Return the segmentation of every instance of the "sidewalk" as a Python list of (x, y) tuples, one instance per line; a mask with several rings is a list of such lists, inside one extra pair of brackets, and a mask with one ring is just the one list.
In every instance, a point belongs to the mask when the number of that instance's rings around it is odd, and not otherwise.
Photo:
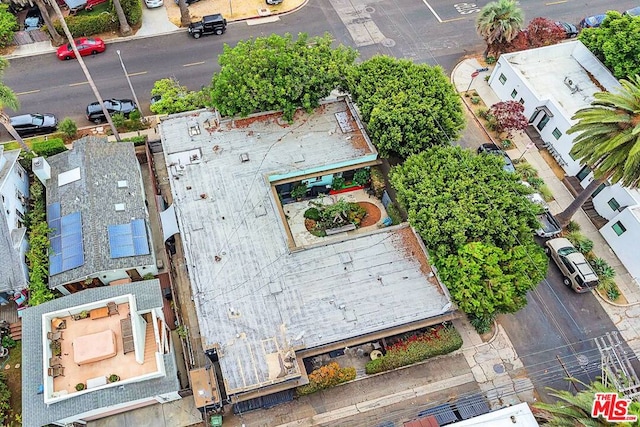
[[(222, 13), (229, 23), (241, 21), (253, 20), (252, 24), (258, 24), (262, 22), (272, 22), (279, 19), (278, 16), (291, 13), (305, 6), (308, 0), (287, 0), (276, 6), (267, 6), (263, 0), (209, 0), (194, 3), (188, 7), (192, 22), (199, 20), (203, 15)], [(142, 4), (142, 24), (135, 34), (127, 37), (103, 37), (107, 44), (163, 35), (175, 32), (186, 32), (186, 28), (180, 28), (180, 14), (178, 5), (172, 0), (164, 0), (164, 7), (150, 9)], [(57, 48), (51, 45), (51, 41), (46, 41), (17, 46), (11, 54), (5, 55), (5, 59), (11, 59), (55, 52)]]
[[(614, 304), (596, 294), (601, 304), (619, 330), (622, 336), (636, 355), (640, 355), (640, 288), (634, 284), (631, 276), (608, 245), (600, 233), (581, 209), (572, 219), (580, 224), (582, 234), (595, 242), (593, 251), (597, 256), (606, 260), (616, 271), (616, 284), (628, 302), (624, 305)], [(551, 211), (555, 214), (560, 212), (568, 206), (574, 198), (539, 152), (535, 146), (527, 150), (527, 146), (531, 144), (531, 140), (525, 133), (513, 136), (514, 148), (508, 151), (509, 156), (514, 159), (521, 157), (525, 159), (538, 170), (540, 176), (553, 193), (555, 200), (549, 204)], [(490, 75), (492, 67), (471, 81), (471, 73), (483, 67), (476, 59), (470, 58), (459, 63), (453, 71), (451, 77), (452, 82), (460, 94), (469, 88), (476, 91), (488, 108), (500, 100), (485, 80), (485, 76)], [(461, 97), (467, 109), (471, 111), (467, 98)]]

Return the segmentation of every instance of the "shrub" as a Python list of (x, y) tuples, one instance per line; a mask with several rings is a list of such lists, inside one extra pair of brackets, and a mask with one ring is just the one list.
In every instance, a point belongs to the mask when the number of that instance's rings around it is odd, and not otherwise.
[(10, 349), (16, 347), (17, 343), (16, 342), (12, 337), (7, 335), (3, 337), (1, 343), (3, 348), (4, 347)]
[(529, 179), (537, 176), (538, 174), (537, 170), (529, 163), (525, 161), (520, 161), (515, 167), (518, 174), (525, 180), (529, 180)]
[(307, 184), (296, 184), (293, 188), (291, 192), (291, 197), (295, 199), (303, 198), (306, 194), (308, 189), (306, 185)]
[(308, 209), (304, 212), (304, 218), (306, 218), (311, 219), (316, 221), (320, 220), (320, 211), (316, 208), (313, 207)]
[(54, 138), (44, 141), (37, 141), (33, 142), (32, 146), (32, 150), (39, 155), (44, 157), (48, 157), (68, 150), (66, 147), (63, 140), (59, 138)]
[(528, 182), (532, 185), (531, 186), (537, 190), (539, 190), (541, 186), (545, 184), (545, 183), (543, 179), (536, 176), (528, 178)]
[(136, 146), (141, 146), (146, 144), (147, 140), (148, 139), (146, 135), (141, 135), (139, 136), (135, 136), (121, 139), (122, 142), (133, 142), (135, 147)]
[(402, 223), (403, 219), (401, 214), (395, 203), (392, 203), (387, 206), (387, 213), (389, 217), (390, 217), (392, 221), (392, 225), (396, 225)]
[(615, 270), (609, 265), (607, 261), (598, 257), (590, 260), (590, 264), (591, 264), (595, 272), (600, 279), (613, 279), (616, 274)]
[(340, 177), (334, 177), (333, 180), (332, 184), (332, 188), (333, 190), (337, 190), (341, 189), (345, 187), (345, 182), (344, 178)]
[(494, 319), (490, 317), (479, 317), (472, 315), (468, 315), (470, 323), (479, 334), (483, 334), (489, 332), (491, 329), (492, 324)]
[(566, 237), (569, 241), (574, 245), (579, 252), (586, 254), (592, 250), (594, 245), (593, 241), (592, 241), (580, 233), (578, 232), (569, 232)]
[(476, 112), (476, 114), (480, 117), (484, 119), (487, 119), (487, 114), (489, 113), (489, 109), (485, 107), (480, 107)]
[(361, 168), (363, 169), (360, 169), (355, 172), (353, 182), (359, 186), (363, 186), (367, 184), (369, 182), (370, 178), (370, 173), (369, 169), (365, 168)]
[(485, 61), (488, 65), (491, 65), (497, 62), (496, 58), (492, 56), (488, 56)]
[(480, 103), (481, 99), (479, 97), (475, 96), (471, 98), (471, 103), (475, 105), (481, 104)]
[(113, 123), (116, 128), (123, 128), (125, 124), (126, 119), (123, 113), (116, 113), (116, 114), (112, 114), (111, 117)]
[(73, 138), (76, 136), (77, 132), (77, 126), (74, 120), (68, 117), (65, 117), (59, 124), (58, 128), (65, 136), (69, 138)]
[(142, 119), (142, 115), (139, 109), (136, 109), (129, 114), (129, 120), (135, 121), (139, 121)]
[(356, 375), (356, 370), (352, 367), (341, 368), (338, 363), (332, 362), (313, 371), (309, 376), (309, 384), (298, 387), (297, 392), (298, 395), (306, 395), (350, 381), (355, 379)]
[(5, 47), (11, 44), (13, 40), (14, 33), (19, 29), (18, 23), (15, 16), (10, 12), (8, 4), (0, 4), (0, 47)]
[(549, 202), (553, 200), (554, 200), (554, 198), (553, 194), (550, 189), (546, 184), (544, 184), (537, 189), (545, 201)]
[(8, 386), (6, 380), (6, 376), (4, 372), (0, 372), (0, 418), (4, 419), (6, 420), (8, 416), (11, 411), (10, 400), (11, 395), (11, 391)]
[(502, 148), (507, 149), (511, 148), (513, 145), (513, 143), (511, 139), (505, 139), (501, 141)]
[(388, 347), (385, 355), (366, 364), (366, 374), (373, 374), (386, 371), (413, 364), (427, 359), (433, 357), (449, 353), (458, 349), (462, 346), (462, 338), (456, 329), (451, 326), (433, 328), (429, 333), (417, 334), (407, 339)]
[[(68, 16), (64, 18), (70, 31), (74, 37), (90, 36), (95, 34), (114, 31), (118, 30), (119, 26), (117, 18), (113, 14), (103, 13), (105, 14), (93, 15), (88, 15)], [(60, 34), (64, 34), (62, 27), (57, 20), (53, 25)]]
[(579, 232), (581, 229), (581, 227), (579, 223), (574, 220), (571, 220), (566, 227), (569, 232)]
[[(128, 23), (132, 26), (135, 26), (141, 22), (142, 14), (142, 8), (140, 0), (120, 0), (121, 5), (122, 7)], [(111, 3), (111, 15), (116, 16), (115, 8)], [(117, 24), (117, 28), (120, 26)], [(117, 23), (117, 17), (116, 20)]]
[(75, 388), (77, 391), (81, 391), (85, 389), (85, 385), (83, 383), (80, 383), (76, 384)]
[(384, 177), (382, 170), (378, 167), (372, 167), (370, 170), (371, 187), (373, 190), (377, 198), (381, 198), (384, 192), (386, 187)]

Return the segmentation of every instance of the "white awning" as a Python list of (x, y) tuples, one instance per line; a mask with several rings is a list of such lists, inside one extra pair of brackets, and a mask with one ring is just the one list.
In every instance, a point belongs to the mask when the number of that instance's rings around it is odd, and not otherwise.
[(165, 242), (172, 236), (177, 233), (179, 233), (179, 229), (176, 216), (174, 205), (172, 205), (164, 211), (160, 213), (161, 222), (162, 224), (163, 238)]

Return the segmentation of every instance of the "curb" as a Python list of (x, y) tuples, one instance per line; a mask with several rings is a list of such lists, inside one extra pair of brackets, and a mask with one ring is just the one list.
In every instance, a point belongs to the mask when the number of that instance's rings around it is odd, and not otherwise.
[[(129, 41), (136, 39), (144, 39), (154, 37), (163, 36), (176, 33), (187, 32), (187, 28), (176, 27), (177, 29), (158, 33), (142, 35), (135, 35), (105, 40), (105, 45)], [(305, 0), (300, 5), (292, 9), (263, 16), (257, 15), (228, 21), (230, 23), (245, 22), (250, 20), (257, 19), (266, 18), (274, 16), (284, 16), (298, 11), (308, 4), (309, 0)], [(13, 54), (3, 56), (5, 59), (10, 60), (14, 59), (48, 54), (56, 52), (57, 48), (53, 47), (49, 49), (31, 53)]]

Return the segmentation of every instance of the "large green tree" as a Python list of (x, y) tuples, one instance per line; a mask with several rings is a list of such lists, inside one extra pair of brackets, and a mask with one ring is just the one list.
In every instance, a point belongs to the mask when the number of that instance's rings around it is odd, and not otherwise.
[(181, 85), (177, 79), (173, 78), (165, 78), (155, 82), (150, 94), (161, 98), (150, 106), (150, 110), (156, 114), (172, 114), (199, 109), (205, 107), (208, 99), (209, 91), (207, 87), (199, 91), (191, 91), (185, 86)]
[(0, 5), (0, 47), (4, 47), (9, 45), (12, 42), (14, 34), (19, 28), (16, 18), (8, 9), (10, 7), (5, 2)]
[(572, 157), (593, 168), (595, 178), (557, 218), (564, 226), (601, 183), (607, 180), (613, 183), (619, 182), (626, 187), (636, 188), (640, 182), (640, 76), (637, 75), (627, 80), (619, 80), (622, 87), (618, 92), (599, 92), (594, 94), (594, 100), (589, 107), (580, 110), (571, 118), (578, 121), (568, 130), (569, 134), (576, 134), (571, 152)]
[(434, 145), (447, 145), (458, 138), (465, 125), (465, 120), (460, 97), (440, 67), (434, 67), (424, 64), (415, 64), (408, 60), (394, 58), (386, 56), (375, 56), (351, 69), (347, 78), (346, 88), (351, 94), (360, 111), (370, 137), (383, 157), (394, 155), (404, 158), (412, 154), (416, 154)]
[(309, 38), (306, 34), (299, 34), (296, 41), (290, 34), (283, 36), (273, 35), (239, 42), (235, 47), (225, 46), (219, 60), (221, 71), (213, 75), (211, 96), (212, 104), (225, 116), (239, 115), (244, 116), (260, 111), (283, 110), (285, 119), (292, 120), (296, 109), (301, 107), (308, 111), (318, 106), (320, 100), (326, 97), (341, 84), (347, 69), (353, 65), (358, 53), (351, 48), (342, 46), (332, 47), (332, 37), (328, 33), (322, 37)]
[[(625, 422), (619, 423), (609, 423), (601, 418), (595, 419), (591, 417), (591, 412), (595, 394), (599, 392), (617, 392), (614, 388), (603, 385), (599, 380), (595, 382), (587, 385), (574, 378), (568, 378), (577, 385), (581, 385), (583, 389), (575, 394), (565, 390), (557, 390), (551, 389), (550, 395), (559, 399), (553, 403), (536, 402), (534, 405), (536, 419), (545, 427), (572, 427), (576, 426), (595, 427), (604, 427), (608, 426), (625, 427), (636, 427), (638, 423)], [(634, 401), (629, 406), (628, 410), (629, 414), (637, 415), (640, 420), (640, 403)]]
[(523, 11), (519, 8), (515, 0), (497, 0), (489, 3), (482, 8), (476, 20), (476, 32), (483, 38), (487, 44), (486, 55), (494, 53), (496, 46), (505, 44), (510, 42), (516, 37), (523, 27), (524, 19)]
[(446, 286), (450, 289), (452, 297), (460, 309), (467, 313), (477, 329), (483, 331), (497, 314), (518, 311), (526, 302), (525, 293), (536, 286), (546, 273), (547, 260), (541, 247), (534, 242), (532, 231), (540, 226), (535, 215), (540, 209), (522, 195), (531, 191), (521, 184), (518, 175), (503, 171), (503, 160), (498, 156), (478, 156), (459, 147), (432, 147), (419, 154), (411, 156), (401, 165), (392, 169), (390, 180), (397, 193), (399, 200), (408, 212), (409, 221), (423, 239)]
[(607, 12), (607, 17), (598, 28), (587, 28), (580, 32), (578, 39), (608, 67), (614, 76), (619, 79), (640, 74), (640, 63), (638, 59), (640, 55), (640, 20), (635, 17), (622, 15), (616, 11)]

